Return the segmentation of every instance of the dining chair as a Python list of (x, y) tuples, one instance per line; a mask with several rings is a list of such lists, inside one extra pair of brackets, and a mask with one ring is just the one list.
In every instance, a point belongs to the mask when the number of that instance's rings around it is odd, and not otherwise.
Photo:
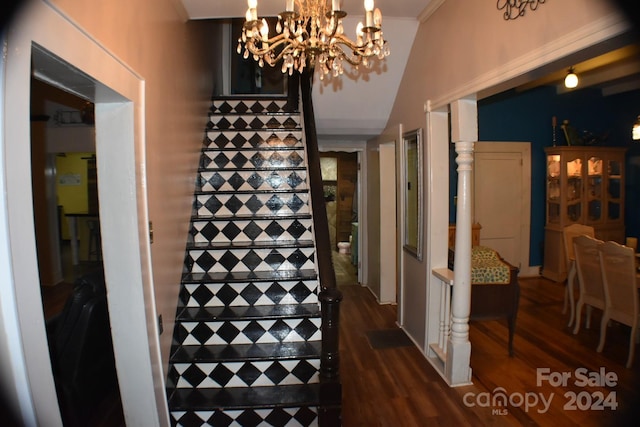
[(604, 311), (605, 307), (604, 288), (601, 271), (598, 247), (605, 242), (585, 235), (581, 235), (573, 239), (573, 243), (575, 259), (575, 264), (580, 290), (580, 295), (576, 307), (575, 327), (572, 333), (577, 334), (580, 328), (581, 314), (583, 306), (587, 306), (587, 314), (585, 324), (586, 328), (590, 328), (591, 313), (594, 307)]
[(606, 305), (602, 319), (600, 339), (597, 351), (602, 352), (606, 337), (606, 326), (610, 319), (631, 327), (628, 357), (626, 367), (630, 368), (633, 361), (635, 345), (640, 337), (638, 328), (639, 324), (639, 304), (634, 249), (609, 240), (598, 248), (601, 268), (603, 279)]
[(570, 312), (569, 321), (567, 326), (571, 326), (575, 318), (575, 310), (574, 287), (576, 275), (576, 270), (573, 243), (574, 238), (581, 235), (586, 235), (591, 237), (595, 237), (595, 231), (593, 227), (581, 224), (572, 224), (563, 228), (563, 238), (565, 253), (565, 260), (568, 273), (564, 297), (563, 314), (567, 313), (567, 308), (570, 308)]

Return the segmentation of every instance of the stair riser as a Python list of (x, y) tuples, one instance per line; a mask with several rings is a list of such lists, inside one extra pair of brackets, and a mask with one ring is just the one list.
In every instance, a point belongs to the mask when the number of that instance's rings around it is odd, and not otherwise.
[(313, 236), (311, 230), (312, 223), (311, 219), (303, 220), (292, 219), (286, 220), (256, 220), (214, 221), (196, 220), (192, 222), (190, 233), (193, 242), (218, 244), (245, 243), (277, 242), (303, 240), (312, 240)]
[[(172, 424), (178, 427), (211, 427), (230, 426), (237, 427), (245, 425), (253, 425), (299, 427), (307, 426), (312, 427), (318, 427), (318, 422), (317, 415), (319, 410), (315, 407), (300, 407), (296, 408), (274, 408), (239, 410), (211, 411), (171, 411)], [(264, 419), (263, 423), (259, 422)]]
[(196, 191), (204, 192), (225, 191), (248, 191), (299, 190), (308, 190), (306, 170), (280, 170), (278, 171), (204, 171), (199, 173)]
[(211, 194), (197, 195), (194, 210), (194, 214), (200, 216), (214, 215), (219, 218), (229, 218), (239, 215), (279, 215), (310, 214), (308, 193), (304, 192), (297, 193), (266, 194), (245, 194), (241, 193), (237, 194)]
[(260, 113), (266, 112), (273, 113), (284, 113), (288, 103), (286, 99), (280, 99), (258, 100), (252, 99), (248, 100), (236, 99), (217, 99), (212, 101), (210, 109), (211, 113), (219, 113), (223, 114), (234, 113), (239, 113), (241, 114), (249, 112)]
[(244, 272), (253, 271), (293, 271), (303, 269), (315, 269), (314, 258), (314, 249), (310, 247), (296, 248), (234, 249), (210, 249), (206, 250), (194, 249), (188, 249), (185, 264), (187, 272), (196, 273)]
[(179, 328), (176, 338), (184, 345), (216, 345), (290, 342), (319, 341), (321, 337), (320, 332), (320, 318), (313, 318), (275, 319), (226, 321), (196, 322), (181, 322), (175, 326)]
[(298, 130), (257, 131), (253, 130), (243, 131), (232, 130), (234, 131), (207, 130), (204, 144), (209, 149), (240, 149), (263, 148), (303, 148), (302, 139), (302, 131)]
[(202, 153), (200, 164), (200, 168), (213, 171), (243, 169), (252, 171), (258, 169), (274, 170), (292, 168), (305, 167), (304, 150), (299, 150), (282, 150), (268, 151), (254, 150), (232, 151), (208, 151)]
[(317, 296), (318, 284), (316, 280), (300, 281), (258, 282), (231, 283), (185, 284), (182, 289), (181, 298), (185, 307), (222, 307), (227, 306), (236, 307), (257, 306), (279, 304), (295, 304), (314, 303), (318, 302)]
[(319, 383), (320, 359), (304, 359), (298, 360), (262, 361), (242, 362), (207, 363), (175, 363), (174, 367), (178, 375), (176, 383), (176, 388), (213, 388), (286, 385)]
[(207, 130), (243, 130), (276, 129), (285, 129), (289, 130), (300, 129), (301, 125), (299, 116), (279, 115), (274, 115), (266, 114), (262, 115), (214, 114), (210, 114), (207, 126)]

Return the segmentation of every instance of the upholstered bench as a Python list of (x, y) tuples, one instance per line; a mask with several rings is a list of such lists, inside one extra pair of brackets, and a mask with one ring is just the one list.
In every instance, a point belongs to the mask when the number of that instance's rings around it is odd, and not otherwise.
[[(471, 257), (471, 281), (472, 285), (471, 296), (471, 306), (470, 321), (506, 319), (509, 331), (508, 344), (509, 355), (513, 357), (513, 340), (518, 309), (520, 292), (517, 278), (518, 272), (517, 268), (504, 261), (496, 251), (490, 248), (481, 246), (473, 246)], [(453, 251), (450, 250), (450, 263), (449, 268), (453, 270)]]
[(471, 311), (470, 320), (474, 321), (498, 319), (506, 318), (509, 331), (508, 344), (509, 355), (513, 357), (513, 340), (519, 302), (519, 284), (517, 279), (518, 269), (503, 260), (495, 250), (481, 246), (474, 246), (472, 250), (472, 258), (471, 281), (472, 285), (471, 298)]

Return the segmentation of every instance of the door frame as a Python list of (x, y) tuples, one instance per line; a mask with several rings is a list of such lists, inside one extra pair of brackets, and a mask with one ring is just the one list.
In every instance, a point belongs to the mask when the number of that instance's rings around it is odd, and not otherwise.
[(78, 93), (67, 85), (66, 73), (77, 71), (96, 84), (91, 90), (96, 109), (96, 147), (98, 162), (103, 254), (115, 358), (126, 425), (169, 425), (168, 414), (154, 305), (145, 176), (144, 115), (144, 80), (52, 5), (39, 1), (29, 4), (6, 34), (7, 53), (1, 65), (3, 105), (11, 105), (3, 109), (1, 148), (5, 181), (0, 180), (4, 197), (0, 198), (0, 290), (3, 296), (0, 324), (9, 338), (0, 343), (0, 354), (8, 365), (2, 372), (8, 374), (13, 388), (6, 387), (7, 399), (27, 425), (62, 425), (51, 367), (42, 308), (33, 302), (41, 299), (38, 274), (32, 201), (30, 154), (30, 87), (32, 52), (34, 47), (51, 56), (50, 69), (39, 70), (42, 79), (65, 90)]
[(330, 143), (319, 141), (319, 153), (330, 152), (353, 152), (357, 153), (358, 172), (357, 177), (357, 188), (358, 224), (358, 255), (359, 259), (357, 267), (357, 275), (358, 283), (366, 283), (367, 279), (365, 273), (367, 270), (368, 260), (366, 247), (367, 243), (366, 233), (362, 232), (366, 229), (367, 208), (366, 197), (363, 197), (363, 192), (367, 192), (366, 185), (366, 181), (367, 167), (364, 144), (354, 143), (345, 143), (342, 145), (338, 144), (334, 145)]

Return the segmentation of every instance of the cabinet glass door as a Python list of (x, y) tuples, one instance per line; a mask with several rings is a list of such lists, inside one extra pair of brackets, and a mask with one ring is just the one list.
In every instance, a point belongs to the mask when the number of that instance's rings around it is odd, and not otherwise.
[(566, 196), (567, 206), (567, 219), (571, 222), (579, 222), (582, 214), (582, 187), (583, 189), (582, 167), (583, 163), (582, 158), (578, 157), (579, 158), (567, 159), (566, 164), (567, 186), (567, 192)]
[(561, 192), (560, 173), (560, 155), (547, 155), (547, 221), (551, 223), (560, 223), (560, 196)]
[(622, 181), (621, 183), (622, 176), (621, 172), (622, 168), (620, 161), (613, 160), (609, 160), (607, 170), (607, 191), (608, 195), (607, 218), (610, 220), (617, 220), (621, 219), (621, 197), (622, 187), (621, 189)]
[(602, 173), (603, 169), (603, 159), (593, 156), (587, 160), (587, 169), (588, 173), (587, 178), (587, 188), (586, 190), (588, 218), (588, 222), (599, 222), (602, 218), (602, 193), (603, 177)]

